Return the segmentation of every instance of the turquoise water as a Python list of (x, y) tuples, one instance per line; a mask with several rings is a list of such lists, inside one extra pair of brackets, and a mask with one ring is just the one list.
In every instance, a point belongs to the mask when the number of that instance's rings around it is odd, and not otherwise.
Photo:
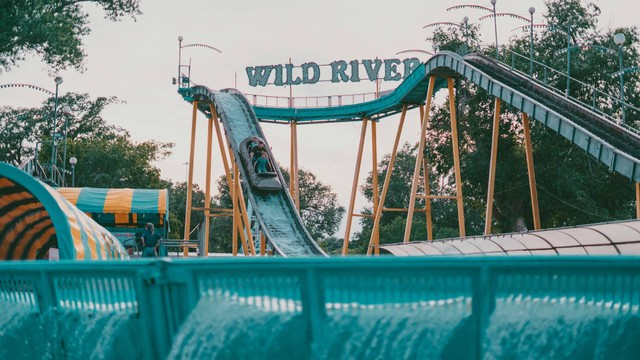
[[(294, 310), (279, 312), (235, 300), (203, 299), (182, 327), (173, 345), (169, 359), (205, 358), (210, 359), (307, 359), (312, 351), (317, 359), (459, 359), (474, 358), (477, 347), (477, 320), (470, 315), (471, 303), (466, 301), (385, 305), (371, 305), (345, 304), (328, 306), (326, 319), (314, 332), (312, 345), (303, 316)], [(489, 322), (483, 346), (485, 359), (637, 359), (640, 352), (640, 321), (637, 310), (608, 303), (590, 303), (531, 300), (516, 302), (498, 302)]]
[(129, 314), (110, 313), (99, 313), (85, 314), (75, 311), (71, 312), (49, 311), (41, 315), (32, 313), (25, 307), (3, 302), (0, 314), (0, 359), (110, 359), (141, 358), (141, 349), (136, 337), (140, 334), (135, 320)]
[(449, 348), (456, 347), (459, 342), (467, 342), (468, 338), (465, 334), (469, 330), (468, 311), (462, 304), (455, 306), (429, 306), (425, 304), (404, 304), (400, 306), (365, 307), (361, 309), (352, 309), (348, 312), (332, 312), (328, 314), (326, 325), (321, 334), (317, 354), (322, 359), (438, 359), (450, 352)]
[[(471, 314), (471, 302), (465, 299), (378, 305), (342, 304), (328, 304), (322, 323), (314, 327), (312, 335), (298, 304), (277, 299), (217, 298), (203, 297), (183, 324), (173, 341), (168, 359), (307, 359), (312, 357), (322, 359), (442, 359), (473, 358), (477, 347), (477, 320)], [(637, 359), (640, 352), (640, 321), (637, 308), (613, 303), (575, 300), (532, 299), (511, 301), (498, 301), (488, 324), (483, 345), (485, 359)], [(39, 316), (30, 308), (2, 302), (0, 316), (0, 359), (110, 359), (139, 358), (150, 355), (142, 348), (150, 341), (142, 335), (140, 319), (130, 314), (102, 312), (51, 311)]]
[(594, 302), (588, 303), (576, 301), (561, 302), (538, 299), (538, 301), (498, 304), (487, 330), (485, 345), (485, 359), (540, 359), (545, 358), (564, 359), (640, 359), (640, 320), (637, 310), (604, 302)]
[(363, 306), (340, 306), (329, 312), (320, 329), (314, 329), (314, 339), (312, 347), (305, 320), (296, 307), (279, 307), (285, 311), (277, 311), (272, 307), (257, 304), (250, 305), (240, 299), (216, 299), (202, 298), (182, 327), (175, 339), (169, 359), (305, 359), (310, 358), (310, 352), (314, 350), (314, 358), (327, 359), (423, 359), (438, 358), (452, 349), (458, 354), (459, 344), (466, 343), (472, 327), (467, 318), (468, 304), (460, 303), (451, 305), (415, 304), (389, 307)]
[(202, 298), (185, 322), (175, 339), (168, 359), (305, 359), (310, 358), (306, 337), (305, 323), (300, 313), (271, 311), (262, 307), (248, 306), (236, 301), (218, 301), (214, 302), (207, 298)]

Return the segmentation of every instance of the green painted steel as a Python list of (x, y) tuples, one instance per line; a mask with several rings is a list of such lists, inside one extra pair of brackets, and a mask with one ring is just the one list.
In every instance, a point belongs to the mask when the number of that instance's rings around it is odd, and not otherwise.
[[(0, 355), (24, 352), (35, 357), (76, 357), (100, 348), (105, 358), (194, 358), (234, 358), (260, 354), (266, 358), (369, 358), (375, 356), (386, 358), (539, 358), (565, 355), (586, 358), (631, 358), (640, 351), (640, 257), (551, 257), (383, 258), (238, 259), (234, 258), (170, 261), (165, 260), (118, 262), (17, 262), (0, 264), (0, 301), (4, 314), (0, 339)], [(135, 336), (135, 344), (127, 347), (127, 336)], [(11, 332), (20, 332), (20, 342)]]
[[(360, 104), (335, 107), (309, 108), (284, 108), (254, 107), (257, 117), (262, 121), (288, 123), (294, 121), (301, 124), (323, 121), (356, 121), (365, 118), (379, 119), (400, 112), (403, 103), (412, 108), (424, 103), (427, 89), (428, 76), (462, 76), (506, 103), (526, 113), (588, 153), (611, 169), (636, 182), (640, 182), (640, 135), (601, 116), (587, 107), (541, 86), (530, 79), (522, 76), (505, 65), (497, 62), (491, 66), (482, 65), (476, 60), (481, 56), (470, 54), (464, 57), (452, 52), (441, 51), (418, 68), (391, 93), (378, 99)], [(442, 77), (438, 77), (435, 86), (434, 93), (447, 86)], [(595, 124), (583, 119), (584, 114), (596, 120)], [(189, 93), (188, 89), (182, 89), (183, 97)], [(574, 109), (573, 113), (567, 112), (567, 108)], [(519, 82), (524, 86), (514, 87)], [(498, 77), (497, 71), (504, 71)], [(546, 93), (542, 98), (539, 93)]]

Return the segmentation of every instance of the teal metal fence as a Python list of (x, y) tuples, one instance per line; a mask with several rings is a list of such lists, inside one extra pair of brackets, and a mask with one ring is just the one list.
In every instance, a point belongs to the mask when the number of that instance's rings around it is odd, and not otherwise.
[(9, 262), (0, 264), (0, 301), (4, 314), (0, 315), (0, 358), (124, 358), (384, 358), (534, 358), (562, 356), (565, 352), (579, 358), (634, 358), (640, 351), (637, 339), (640, 334), (640, 257), (480, 257), (458, 258), (211, 259), (171, 261), (87, 262)]

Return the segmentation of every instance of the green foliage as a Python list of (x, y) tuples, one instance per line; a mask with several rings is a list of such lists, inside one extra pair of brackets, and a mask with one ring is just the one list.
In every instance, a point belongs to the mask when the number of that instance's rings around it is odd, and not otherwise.
[(343, 239), (341, 239), (334, 237), (328, 237), (318, 242), (319, 246), (329, 255), (340, 255), (342, 250), (343, 243)]
[[(298, 177), (300, 193), (300, 215), (306, 227), (310, 234), (314, 239), (319, 240), (332, 236), (339, 228), (341, 220), (345, 212), (345, 208), (338, 203), (337, 194), (333, 192), (330, 186), (323, 183), (318, 179), (316, 175), (303, 169), (298, 169)], [(280, 168), (286, 183), (289, 183), (289, 170)]]
[(76, 186), (107, 188), (123, 188), (127, 187), (140, 189), (149, 188), (160, 188), (160, 170), (151, 164), (163, 158), (168, 154), (172, 144), (167, 144), (151, 140), (140, 143), (133, 143), (127, 133), (111, 139), (90, 139), (83, 138), (70, 140), (68, 150), (69, 156), (75, 156), (79, 162), (76, 168)]
[(27, 144), (34, 143), (37, 139), (35, 131), (26, 131), (35, 128), (38, 120), (33, 116), (22, 111), (8, 107), (0, 108), (0, 161), (6, 162), (18, 166), (22, 160), (33, 155), (34, 149), (26, 146)]
[(125, 16), (134, 17), (140, 13), (140, 0), (75, 0), (61, 1), (39, 0), (0, 0), (0, 58), (0, 73), (3, 69), (7, 71), (25, 58), (27, 54), (35, 53), (40, 55), (43, 61), (55, 71), (61, 70), (71, 66), (79, 70), (83, 70), (83, 62), (86, 56), (84, 50), (83, 37), (90, 33), (88, 17), (83, 7), (83, 3), (92, 3), (104, 10), (106, 18), (115, 21)]
[[(117, 98), (100, 97), (94, 100), (90, 99), (88, 94), (79, 94), (69, 93), (59, 99), (56, 129), (57, 133), (64, 133), (65, 121), (67, 130), (67, 160), (74, 155), (78, 161), (75, 171), (75, 185), (82, 187), (117, 188), (161, 188), (160, 171), (152, 164), (169, 155), (173, 144), (151, 140), (140, 143), (133, 142), (128, 132), (107, 123), (101, 114), (108, 105), (118, 102)], [(17, 166), (29, 157), (37, 154), (40, 163), (49, 163), (51, 158), (51, 138), (54, 108), (54, 99), (50, 98), (40, 108), (18, 109), (6, 107), (0, 109), (0, 160)], [(58, 141), (57, 164), (61, 168), (64, 146), (62, 141)], [(65, 104), (71, 108), (73, 116), (64, 114), (60, 110)]]
[[(543, 125), (534, 121), (531, 127), (538, 196), (542, 227), (546, 228), (575, 225), (628, 218), (633, 216), (634, 200), (632, 183), (618, 174), (610, 172), (607, 167)], [(465, 211), (466, 235), (478, 235), (483, 233), (492, 139), (494, 99), (465, 79), (457, 79), (455, 83), (459, 146)], [(533, 229), (532, 215), (523, 136), (522, 119), (518, 110), (503, 104), (500, 118), (492, 229), (495, 234)], [(640, 56), (633, 44), (639, 41), (637, 28), (599, 30), (596, 26), (600, 10), (595, 4), (571, 1), (549, 1), (545, 17), (548, 23), (556, 25), (536, 34), (534, 38), (535, 60), (566, 73), (566, 54), (559, 56), (557, 52), (567, 48), (567, 25), (571, 31), (571, 44), (592, 44), (618, 50), (612, 39), (614, 33), (623, 32), (627, 38), (622, 50), (626, 66), (638, 65)], [(429, 162), (431, 194), (454, 195), (455, 190), (449, 105), (447, 101), (431, 109), (424, 156)], [(599, 90), (620, 97), (618, 78), (610, 75), (619, 69), (617, 51), (604, 52), (581, 48), (572, 50), (571, 76), (594, 86)], [(408, 208), (411, 176), (414, 172), (416, 147), (406, 144), (399, 152), (385, 207)], [(432, 213), (435, 239), (458, 236), (458, 218), (455, 200), (432, 200)], [(381, 219), (380, 232), (381, 243), (401, 242), (407, 213), (384, 212)], [(457, 51), (465, 40), (458, 28), (436, 30), (433, 38), (437, 48)], [(507, 44), (508, 49), (526, 55), (522, 60), (514, 60), (513, 65), (522, 72), (529, 73), (529, 34), (525, 33)], [(361, 232), (356, 233), (350, 246), (352, 254), (366, 252), (373, 224), (372, 219), (363, 218)], [(566, 87), (566, 78), (536, 67), (533, 75), (563, 93)], [(637, 107), (640, 103), (636, 89), (640, 83), (639, 73), (625, 74), (626, 101)], [(426, 240), (424, 213), (416, 214), (413, 221), (411, 240)], [(587, 103), (592, 102), (592, 92), (573, 81), (570, 95)], [(612, 114), (620, 113), (620, 105), (614, 102), (598, 100), (599, 109)], [(372, 202), (372, 178), (370, 174), (361, 191)], [(379, 164), (379, 179), (384, 179), (390, 156), (386, 155)], [(471, 44), (477, 44), (476, 33), (471, 32)], [(417, 208), (424, 206), (424, 200), (420, 199), (415, 203)], [(626, 117), (636, 122), (640, 114)], [(379, 193), (383, 187), (379, 180)], [(494, 50), (487, 49), (492, 57)]]

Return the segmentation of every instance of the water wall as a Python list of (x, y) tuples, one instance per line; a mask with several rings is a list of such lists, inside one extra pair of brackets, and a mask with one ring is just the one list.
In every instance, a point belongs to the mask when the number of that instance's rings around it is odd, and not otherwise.
[(231, 258), (175, 261), (155, 260), (44, 263), (40, 262), (0, 263), (0, 302), (4, 311), (0, 318), (0, 357), (49, 358), (116, 358), (309, 359), (360, 358), (373, 359), (451, 359), (574, 358), (615, 359), (635, 358), (639, 352), (640, 259), (633, 257), (488, 257), (438, 258), (235, 259)]

